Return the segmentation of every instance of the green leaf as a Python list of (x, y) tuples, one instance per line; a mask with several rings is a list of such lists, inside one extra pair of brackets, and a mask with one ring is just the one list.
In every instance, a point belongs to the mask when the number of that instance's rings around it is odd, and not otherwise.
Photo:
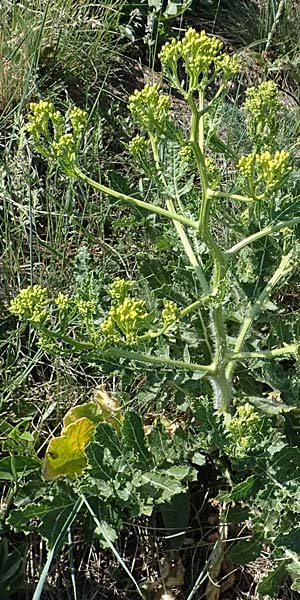
[(6, 600), (16, 593), (24, 580), (24, 558), (22, 554), (26, 548), (19, 549), (9, 553), (8, 543), (5, 537), (0, 543), (0, 580), (1, 600)]
[[(180, 549), (184, 541), (185, 536), (185, 532), (188, 526), (190, 511), (190, 504), (189, 495), (187, 492), (183, 492), (172, 497), (170, 501), (160, 506), (160, 509), (165, 527), (168, 535), (168, 542), (170, 549), (175, 550)], [(182, 531), (182, 535), (177, 535)]]
[(116, 530), (111, 524), (104, 520), (101, 520), (100, 524), (96, 528), (94, 532), (100, 539), (101, 541), (101, 546), (105, 548), (110, 548), (110, 544), (114, 542), (118, 539), (118, 534)]
[(298, 592), (300, 592), (300, 579), (298, 578), (297, 578), (292, 582), (291, 586), (291, 590)]
[(251, 475), (245, 480), (234, 486), (230, 492), (222, 492), (218, 495), (220, 499), (237, 501), (244, 500), (248, 499), (252, 494), (255, 490), (257, 479), (256, 475)]
[(119, 435), (116, 431), (110, 424), (106, 423), (100, 423), (96, 428), (94, 435), (94, 441), (105, 449), (109, 450), (113, 458), (123, 455), (123, 449), (122, 444), (120, 440)]
[(132, 195), (133, 191), (129, 186), (128, 184), (128, 180), (124, 177), (122, 176), (120, 172), (114, 170), (110, 170), (107, 174), (109, 182), (109, 186), (113, 189), (126, 195)]
[(274, 542), (275, 546), (280, 547), (284, 547), (296, 553), (300, 553), (300, 527), (296, 527), (293, 531), (290, 532), (285, 534), (281, 534), (275, 538)]
[(149, 472), (141, 474), (143, 475), (136, 480), (135, 475), (133, 478), (133, 484), (137, 487), (142, 485), (142, 491), (143, 495), (151, 499), (153, 504), (160, 502), (169, 501), (174, 495), (182, 493), (183, 489), (181, 483), (172, 477), (158, 472)]
[(205, 454), (199, 452), (195, 452), (192, 457), (191, 459), (192, 463), (197, 465), (200, 466), (204, 466), (206, 463), (206, 458)]
[(90, 476), (97, 485), (102, 487), (104, 482), (108, 481), (113, 475), (113, 471), (110, 466), (104, 458), (104, 447), (100, 446), (100, 444), (95, 442), (91, 442), (88, 446), (86, 450), (86, 456), (88, 464), (89, 469), (88, 470)]
[(253, 396), (249, 396), (251, 397), (247, 397), (248, 403), (249, 402), (259, 410), (268, 416), (275, 416), (279, 414), (289, 412), (295, 410), (294, 407), (288, 406), (281, 401), (276, 401), (268, 398)]
[(228, 553), (229, 560), (236, 564), (245, 565), (249, 562), (254, 560), (260, 555), (262, 548), (262, 541), (253, 538), (249, 540), (245, 539), (237, 542)]
[(234, 507), (230, 507), (227, 513), (226, 518), (226, 522), (229, 524), (238, 524), (243, 522), (248, 519), (249, 519), (250, 514), (250, 510), (248, 507), (232, 506)]
[(191, 467), (187, 465), (175, 465), (168, 467), (165, 471), (166, 475), (170, 475), (178, 480), (178, 481), (189, 480), (195, 475), (196, 477), (196, 470), (195, 470)]
[(19, 478), (21, 478), (34, 471), (41, 468), (41, 463), (40, 459), (31, 457), (18, 455), (19, 456), (8, 456), (0, 459), (0, 479), (9, 481), (13, 481)]
[(167, 18), (173, 18), (178, 16), (188, 9), (191, 4), (192, 0), (168, 0), (168, 3), (166, 8), (164, 11), (164, 16)]
[(162, 8), (163, 4), (163, 0), (148, 0), (149, 9), (150, 8), (154, 8), (156, 12), (159, 12)]
[(277, 598), (280, 587), (284, 584), (284, 582), (287, 577), (286, 565), (286, 561), (282, 561), (272, 570), (267, 573), (267, 575), (263, 576), (260, 580), (257, 587), (257, 592), (262, 595), (267, 595), (274, 598)]
[(170, 443), (170, 439), (166, 430), (166, 429), (159, 419), (154, 424), (150, 433), (147, 437), (147, 442), (149, 446), (151, 453), (154, 458), (156, 466), (164, 463), (168, 459), (175, 458), (174, 445)]
[(149, 452), (145, 444), (145, 437), (143, 427), (143, 423), (140, 415), (132, 410), (125, 414), (124, 420), (122, 428), (122, 432), (124, 439), (125, 444), (128, 448), (133, 449), (135, 453), (139, 456), (140, 460), (144, 462), (149, 462), (150, 458)]
[(28, 534), (33, 530), (32, 521), (40, 521), (38, 529), (41, 536), (47, 540), (48, 548), (51, 548), (59, 537), (65, 523), (72, 512), (77, 499), (73, 496), (66, 496), (63, 492), (52, 498), (28, 505), (24, 508), (18, 509), (11, 511), (8, 521), (11, 527), (18, 531), (23, 531)]

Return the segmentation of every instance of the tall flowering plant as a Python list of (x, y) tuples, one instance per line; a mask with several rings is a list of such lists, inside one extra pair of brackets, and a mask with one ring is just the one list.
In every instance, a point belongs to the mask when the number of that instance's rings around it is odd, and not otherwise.
[[(259, 553), (264, 541), (274, 545), (280, 564), (261, 588), (263, 594), (297, 567), (295, 533), (285, 533), (292, 523), (300, 530), (299, 507), (294, 500), (297, 493), (300, 453), (294, 442), (293, 419), (285, 417), (295, 408), (260, 397), (247, 376), (251, 373), (266, 371), (267, 366), (288, 358), (297, 366), (299, 348), (296, 322), (292, 322), (287, 335), (283, 337), (271, 316), (276, 308), (274, 296), (297, 268), (299, 255), (296, 233), (300, 216), (286, 198), (285, 189), (293, 168), (293, 158), (278, 142), (281, 105), (279, 91), (273, 80), (248, 88), (242, 109), (247, 152), (241, 155), (217, 135), (214, 120), (217, 110), (239, 68), (237, 57), (226, 54), (222, 41), (190, 28), (181, 41), (166, 42), (159, 55), (164, 76), (185, 102), (190, 121), (187, 130), (180, 129), (174, 121), (171, 96), (163, 92), (159, 85), (147, 85), (130, 96), (128, 107), (139, 132), (127, 146), (138, 168), (156, 183), (156, 194), (151, 201), (151, 188), (146, 198), (136, 193), (128, 195), (94, 179), (80, 167), (80, 145), (88, 123), (88, 115), (76, 107), (64, 116), (49, 102), (30, 103), (28, 130), (37, 152), (50, 161), (56, 161), (67, 176), (90, 186), (99, 193), (153, 214), (173, 229), (182, 250), (182, 260), (192, 277), (187, 277), (185, 295), (160, 297), (152, 306), (141, 295), (138, 282), (117, 277), (108, 288), (109, 307), (103, 307), (99, 298), (84, 299), (75, 294), (60, 294), (52, 298), (46, 288), (37, 285), (22, 290), (10, 303), (10, 311), (36, 328), (40, 344), (49, 353), (74, 353), (97, 365), (113, 362), (133, 366), (137, 371), (146, 364), (175, 379), (180, 374), (194, 380), (192, 391), (182, 386), (188, 397), (194, 396), (190, 431), (197, 431), (196, 448), (188, 445), (187, 456), (195, 458), (195, 449), (210, 453), (230, 462), (232, 473), (226, 466), (227, 490), (222, 496), (223, 523), (231, 502), (243, 501), (247, 518), (252, 515), (254, 536), (251, 543), (239, 542), (230, 557), (237, 562), (251, 560)], [(114, 440), (121, 430), (128, 448), (128, 438), (140, 454), (136, 468), (155, 462), (141, 432), (134, 438), (127, 433), (141, 425), (139, 417), (131, 415), (110, 432)], [(89, 426), (81, 448), (79, 473), (82, 477), (87, 463), (97, 470), (89, 444), (97, 424), (102, 433), (98, 440), (109, 444), (100, 416)], [(224, 526), (211, 565), (211, 580), (220, 573), (225, 541)], [(181, 490), (168, 481), (169, 493), (156, 498), (157, 502), (168, 501)], [(55, 456), (49, 451), (47, 461), (51, 461), (51, 472), (69, 475), (71, 469), (55, 468)], [(178, 478), (187, 482), (192, 473), (178, 469)], [(284, 480), (285, 460), (290, 472), (288, 487)], [(61, 437), (70, 436), (68, 422)], [(140, 511), (150, 510), (144, 498)], [(226, 178), (224, 164), (233, 175)], [(87, 461), (81, 457), (87, 444)], [(176, 459), (171, 452), (168, 464)], [(294, 577), (294, 590), (300, 581)], [(216, 224), (221, 219), (222, 232)], [(155, 442), (150, 436), (147, 443)]]

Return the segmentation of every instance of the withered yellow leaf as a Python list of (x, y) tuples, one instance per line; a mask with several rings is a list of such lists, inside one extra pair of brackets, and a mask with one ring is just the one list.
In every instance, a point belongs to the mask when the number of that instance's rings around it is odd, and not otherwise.
[(49, 443), (46, 453), (43, 466), (43, 475), (46, 480), (53, 480), (61, 476), (67, 476), (74, 477), (77, 475), (82, 475), (83, 471), (86, 466), (85, 448), (87, 444), (92, 438), (95, 427), (95, 423), (86, 417), (82, 417), (64, 428), (60, 437), (53, 438)]
[(65, 416), (63, 420), (63, 424), (64, 428), (65, 428), (72, 423), (76, 422), (80, 418), (86, 417), (96, 425), (103, 420), (101, 413), (97, 405), (94, 401), (75, 406), (68, 411)]
[(95, 388), (94, 396), (94, 400), (96, 404), (104, 422), (109, 423), (117, 430), (119, 430), (121, 426), (123, 420), (123, 416), (119, 400), (115, 397), (113, 397), (107, 393), (103, 386), (99, 386)]

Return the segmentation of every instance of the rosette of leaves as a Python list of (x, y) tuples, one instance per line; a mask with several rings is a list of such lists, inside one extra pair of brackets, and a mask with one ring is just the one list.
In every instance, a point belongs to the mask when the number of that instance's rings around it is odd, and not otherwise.
[[(115, 540), (126, 516), (151, 515), (154, 507), (168, 504), (175, 497), (186, 491), (188, 482), (196, 478), (196, 472), (190, 461), (195, 453), (195, 445), (186, 431), (179, 427), (172, 434), (158, 418), (146, 435), (140, 415), (132, 410), (122, 411), (118, 403), (101, 390), (94, 395), (96, 401), (74, 407), (65, 417), (62, 435), (51, 440), (47, 449), (43, 468), (44, 478), (51, 481), (40, 480), (39, 484), (30, 489), (30, 484), (22, 488), (15, 502), (22, 506), (11, 511), (8, 522), (16, 530), (30, 531), (35, 527), (33, 522), (39, 521), (39, 531), (51, 547), (56, 544), (64, 524), (84, 512), (82, 508), (78, 510), (78, 501), (84, 497), (101, 521), (101, 528), (97, 527), (96, 533), (104, 545)], [(88, 526), (95, 530), (91, 523), (91, 514), (88, 515)]]

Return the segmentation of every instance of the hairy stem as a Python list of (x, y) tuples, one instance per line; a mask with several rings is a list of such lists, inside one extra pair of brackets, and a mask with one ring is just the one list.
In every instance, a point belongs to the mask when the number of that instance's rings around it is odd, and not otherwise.
[[(190, 242), (183, 227), (182, 223), (173, 219), (173, 223), (177, 232), (182, 245), (192, 267), (194, 268), (196, 275), (205, 294), (209, 294), (209, 287), (201, 265), (195, 254)], [(157, 142), (153, 135), (150, 135), (150, 140), (153, 154), (159, 176), (164, 186), (165, 190), (167, 190), (167, 185), (164, 174), (161, 169)], [(166, 201), (168, 211), (173, 214), (178, 214), (170, 197)]]
[(234, 245), (224, 253), (227, 258), (229, 258), (239, 252), (243, 248), (252, 243), (266, 236), (277, 232), (285, 228), (289, 228), (294, 226), (300, 223), (300, 217), (296, 217), (285, 221), (281, 221), (273, 225), (269, 225)]
[(162, 357), (124, 350), (120, 348), (113, 348), (108, 350), (99, 351), (99, 355), (97, 352), (89, 354), (86, 358), (91, 359), (97, 359), (97, 356), (105, 359), (114, 358), (125, 358), (137, 362), (171, 368), (174, 369), (181, 369), (191, 371), (201, 371), (209, 377), (215, 373), (215, 367), (212, 365), (205, 365), (194, 363), (189, 363), (182, 361), (170, 359), (166, 357)]
[(219, 246), (213, 237), (210, 230), (209, 217), (210, 200), (212, 196), (208, 184), (204, 153), (204, 138), (205, 116), (203, 113), (204, 105), (204, 92), (199, 92), (199, 108), (198, 110), (192, 96), (189, 97), (189, 104), (192, 112), (190, 141), (195, 155), (202, 186), (202, 198), (199, 219), (199, 234), (211, 253), (214, 263), (212, 286), (211, 296), (219, 296), (218, 306), (212, 308), (210, 314), (211, 325), (215, 344), (215, 351), (213, 361), (215, 372), (210, 379), (214, 395), (214, 401), (215, 407), (224, 417), (227, 422), (230, 418), (230, 409), (232, 392), (230, 383), (225, 372), (225, 357), (227, 350), (227, 337), (221, 300), (220, 291), (220, 287), (227, 270), (227, 259)]
[(177, 213), (172, 213), (163, 208), (127, 195), (112, 189), (90, 178), (77, 167), (74, 167), (74, 172), (81, 181), (90, 185), (95, 189), (109, 196), (138, 207), (160, 215), (169, 219), (183, 224), (195, 230), (198, 230), (198, 225), (195, 221)]
[[(283, 277), (290, 273), (293, 267), (291, 263), (291, 255), (289, 254), (282, 257), (280, 264), (271, 278), (254, 303), (249, 307), (248, 314), (242, 326), (234, 347), (233, 355), (239, 354), (254, 320), (263, 308), (265, 303), (269, 297), (274, 288)], [(232, 360), (231, 359), (226, 369), (226, 374), (228, 378), (232, 377), (236, 361)]]
[(270, 350), (259, 351), (241, 352), (229, 354), (227, 358), (231, 361), (241, 361), (249, 359), (258, 358), (268, 358), (272, 359), (286, 355), (297, 354), (299, 346), (296, 344), (288, 344), (288, 345)]

